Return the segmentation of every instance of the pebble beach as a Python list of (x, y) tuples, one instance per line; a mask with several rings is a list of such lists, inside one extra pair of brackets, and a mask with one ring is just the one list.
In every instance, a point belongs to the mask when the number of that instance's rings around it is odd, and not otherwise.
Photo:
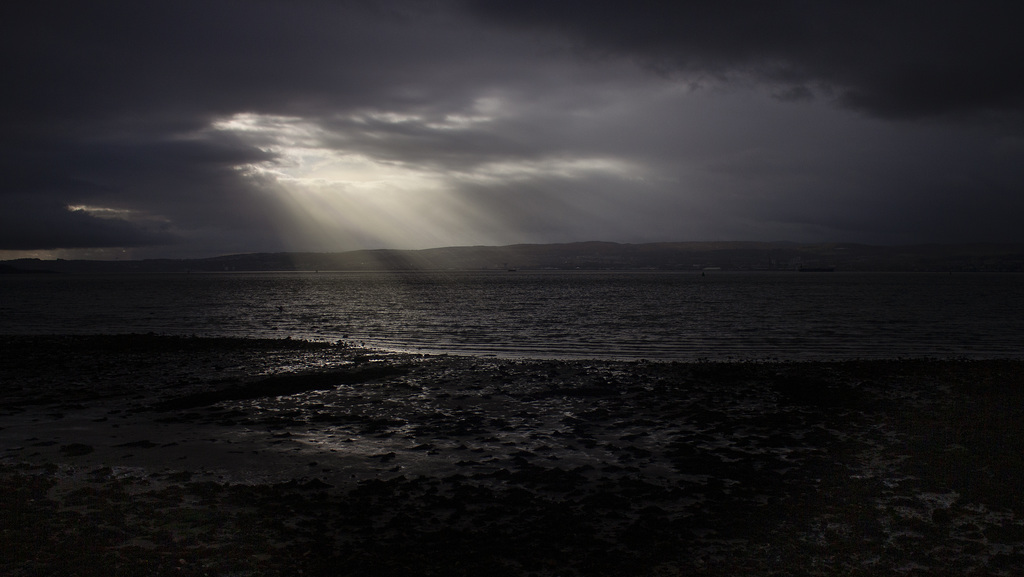
[(821, 362), (645, 362), (534, 360), (379, 352), (344, 343), (118, 334), (114, 336), (0, 336), (0, 573), (13, 576), (44, 575), (443, 575), (540, 576), (657, 575), (1019, 575), (1024, 561), (1024, 360), (905, 359)]

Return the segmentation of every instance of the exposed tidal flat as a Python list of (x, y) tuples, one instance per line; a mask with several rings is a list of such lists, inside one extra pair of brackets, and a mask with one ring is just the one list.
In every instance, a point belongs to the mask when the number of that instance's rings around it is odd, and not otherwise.
[(0, 574), (14, 575), (1016, 575), (1024, 563), (1024, 361), (948, 359), (860, 360), (821, 362), (669, 362), (520, 359), (408, 354), (297, 340), (108, 335), (104, 336), (0, 336)]

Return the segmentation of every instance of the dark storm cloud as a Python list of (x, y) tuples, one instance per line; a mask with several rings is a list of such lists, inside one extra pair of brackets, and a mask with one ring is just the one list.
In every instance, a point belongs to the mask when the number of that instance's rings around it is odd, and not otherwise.
[(88, 119), (95, 122), (124, 122), (126, 113), (135, 113), (134, 122), (178, 124), (179, 130), (200, 126), (212, 117), (247, 111), (304, 115), (362, 106), (436, 109), (459, 106), (465, 87), (452, 80), (479, 80), (508, 74), (512, 63), (503, 62), (500, 71), (486, 61), (502, 55), (500, 47), (490, 44), (485, 55), (466, 51), (488, 36), (482, 32), (437, 30), (448, 23), (433, 10), (397, 9), (402, 3), (314, 0), (249, 2), (240, 0), (161, 2), (49, 2), (43, 1), (6, 8), (4, 73), (17, 89), (5, 96), (5, 112), (16, 126), (25, 118), (36, 131), (44, 118), (58, 130), (61, 121)]
[[(468, 1), (214, 0), (167, 2), (43, 2), (0, 6), (0, 250), (102, 247), (158, 247), (167, 255), (302, 249), (314, 223), (319, 250), (345, 250), (336, 238), (386, 238), (369, 229), (332, 237), (327, 208), (384, 226), (398, 218), (382, 207), (403, 206), (397, 196), (361, 207), (357, 178), (322, 190), (347, 190), (343, 206), (320, 194), (316, 209), (301, 205), (287, 170), (303, 163), (282, 149), (295, 145), (355, 158), (380, 174), (390, 167), (424, 186), (414, 224), (438, 233), (402, 236), (414, 245), (435, 238), (466, 244), (563, 240), (817, 239), (822, 240), (1021, 239), (1006, 215), (1020, 212), (1024, 157), (1019, 114), (1024, 96), (1019, 18), (1010, 3), (897, 3), (734, 2), (728, 3)], [(226, 120), (252, 118), (256, 127), (223, 128)], [(271, 123), (308, 132), (267, 129)], [(391, 187), (386, 194), (416, 194)]]
[(595, 2), (576, 0), (553, 2), (538, 0), (470, 0), (466, 2), (477, 13), (491, 21), (514, 26), (552, 30), (576, 39), (586, 50), (612, 55), (629, 55), (660, 71), (705, 75), (712, 79), (741, 76), (778, 85), (777, 96), (787, 100), (807, 99), (817, 92), (834, 98), (843, 105), (882, 117), (909, 118), (1010, 110), (1019, 112), (1024, 104), (1024, 35), (1018, 33), (1024, 23), (1024, 11), (1018, 2), (840, 2), (739, 0), (722, 2), (640, 0)]
[(389, 26), (406, 27), (410, 15), (375, 9), (370, 3), (314, 2), (195, 2), (153, 3), (123, 2), (40, 2), (7, 4), (2, 10), (0, 69), (6, 89), (0, 95), (0, 114), (5, 130), (0, 147), (0, 203), (10, 226), (0, 238), (0, 249), (103, 246), (135, 246), (170, 240), (171, 235), (146, 233), (136, 223), (69, 212), (65, 206), (78, 204), (140, 209), (170, 219), (178, 229), (217, 227), (256, 237), (267, 231), (266, 213), (275, 207), (252, 192), (254, 182), (242, 178), (234, 167), (272, 157), (249, 143), (227, 142), (205, 130), (213, 120), (237, 113), (312, 114), (368, 104), (436, 105), (438, 95), (416, 89), (416, 61), (386, 33)]
[(4, 209), (0, 216), (0, 247), (11, 250), (53, 249), (70, 247), (89, 248), (117, 246), (134, 247), (171, 243), (178, 239), (158, 225), (150, 226), (131, 223), (120, 219), (96, 217), (83, 210), (68, 210), (66, 206), (39, 201), (33, 198), (5, 199)]
[(469, 25), (460, 16), (421, 3), (302, 0), (298, 2), (188, 1), (169, 3), (107, 2), (35, 2), (2, 7), (1, 62), (6, 89), (0, 96), (0, 116), (6, 129), (0, 144), (0, 200), (9, 212), (23, 210), (5, 197), (30, 195), (34, 210), (21, 213), (38, 231), (17, 242), (8, 233), (0, 249), (95, 246), (96, 242), (129, 247), (171, 237), (136, 234), (137, 224), (79, 214), (73, 217), (109, 232), (100, 241), (59, 232), (72, 220), (64, 206), (81, 204), (134, 209), (169, 220), (168, 229), (182, 237), (212, 227), (226, 230), (262, 249), (280, 248), (272, 238), (278, 204), (258, 182), (239, 174), (235, 167), (274, 159), (256, 138), (226, 143), (208, 130), (212, 122), (240, 113), (278, 115), (320, 122), (337, 133), (319, 144), (361, 146), (356, 152), (381, 159), (444, 166), (513, 154), (533, 154), (505, 137), (485, 132), (415, 130), (414, 126), (353, 126), (350, 114), (367, 110), (394, 111), (440, 118), (467, 109), (482, 89), (545, 69), (523, 56), (521, 43), (495, 40), (501, 36)]
[(24, 140), (4, 147), (0, 167), (4, 179), (0, 193), (2, 206), (0, 248), (12, 250), (99, 247), (137, 247), (181, 242), (180, 225), (232, 227), (245, 212), (244, 200), (251, 185), (234, 167), (271, 158), (270, 154), (216, 135), (181, 138), (158, 133), (112, 133), (101, 131), (66, 131), (60, 138)]

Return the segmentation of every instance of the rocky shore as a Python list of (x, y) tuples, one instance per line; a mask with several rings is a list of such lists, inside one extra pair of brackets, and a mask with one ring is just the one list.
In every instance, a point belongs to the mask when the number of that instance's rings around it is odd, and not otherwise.
[(905, 360), (816, 363), (674, 363), (522, 360), (385, 353), (346, 345), (282, 340), (212, 339), (125, 335), (88, 337), (0, 336), (0, 569), (3, 575), (427, 575), (556, 576), (587, 575), (1016, 575), (1024, 563), (1024, 361)]

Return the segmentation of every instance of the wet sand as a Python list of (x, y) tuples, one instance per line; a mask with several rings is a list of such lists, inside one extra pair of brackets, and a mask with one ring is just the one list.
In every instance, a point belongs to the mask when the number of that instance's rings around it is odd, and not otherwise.
[(112, 337), (0, 337), (0, 574), (19, 575), (1019, 575), (1024, 562), (1024, 361), (893, 360), (822, 363), (675, 363), (517, 360), (400, 354), (286, 340), (199, 339), (131, 335)]

